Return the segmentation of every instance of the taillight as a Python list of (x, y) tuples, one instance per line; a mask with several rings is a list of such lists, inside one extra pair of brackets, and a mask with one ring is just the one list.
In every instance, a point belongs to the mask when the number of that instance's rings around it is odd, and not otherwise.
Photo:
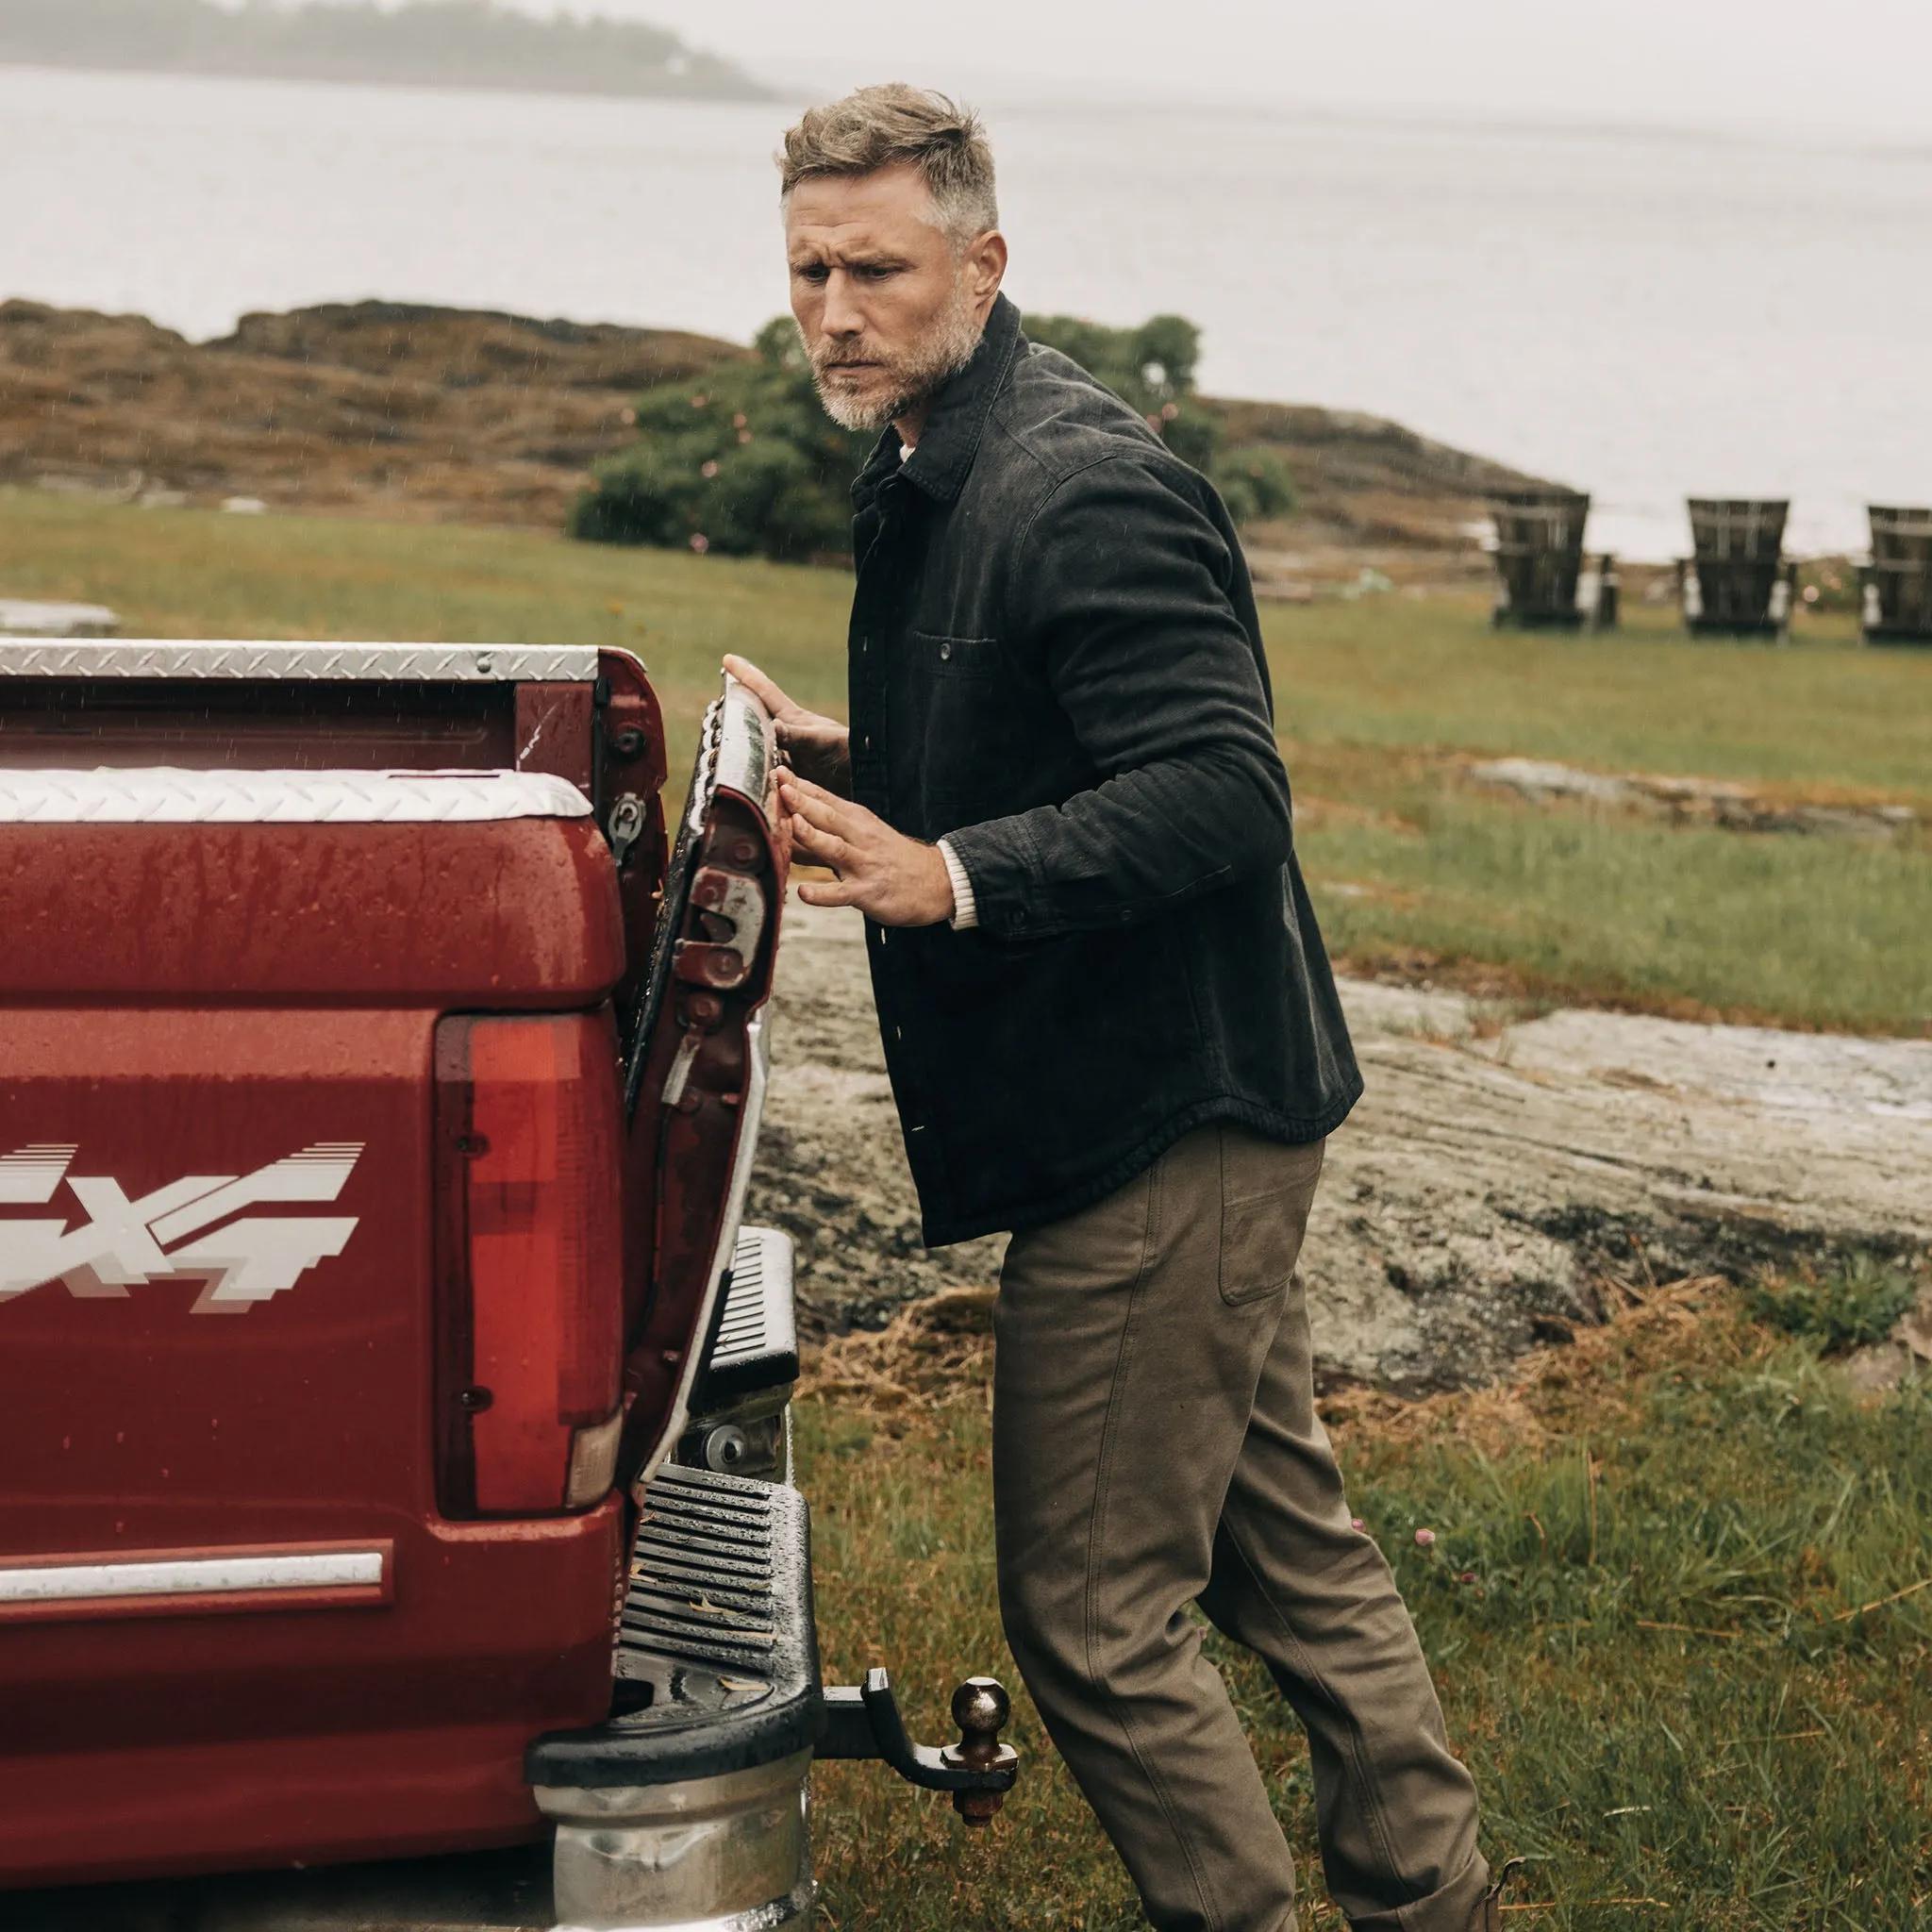
[(439, 1182), (439, 1493), (445, 1515), (532, 1515), (595, 1504), (610, 1488), (621, 1423), (622, 1309), (619, 1079), (613, 1026), (607, 1015), (446, 1019), (437, 1032)]

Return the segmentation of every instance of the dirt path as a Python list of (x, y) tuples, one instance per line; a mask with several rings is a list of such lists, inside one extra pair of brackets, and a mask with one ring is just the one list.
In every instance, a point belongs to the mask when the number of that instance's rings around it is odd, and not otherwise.
[[(1860, 1040), (1570, 1010), (1507, 1025), (1462, 997), (1348, 982), (1343, 991), (1368, 1082), (1367, 1098), (1335, 1140), (1304, 1263), (1324, 1371), (1415, 1391), (1484, 1380), (1522, 1350), (1598, 1316), (1605, 1278), (1633, 1283), (1703, 1271), (1743, 1276), (1763, 1263), (1823, 1260), (1857, 1248), (1905, 1256), (1932, 1248), (1932, 1042)], [(803, 1322), (816, 1335), (881, 1324), (903, 1303), (941, 1289), (996, 1280), (999, 1241), (925, 1254), (875, 1032), (858, 920), (791, 905), (777, 994), (776, 1073), (751, 1214), (794, 1235)]]

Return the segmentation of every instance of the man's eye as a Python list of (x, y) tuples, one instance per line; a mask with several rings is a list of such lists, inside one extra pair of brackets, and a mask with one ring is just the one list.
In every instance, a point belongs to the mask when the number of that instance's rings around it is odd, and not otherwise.
[(853, 271), (860, 278), (869, 281), (882, 281), (891, 277), (898, 273), (896, 266), (890, 264), (861, 264)]
[(828, 279), (828, 271), (824, 264), (813, 263), (794, 269), (793, 274), (799, 279), (815, 286), (824, 284)]

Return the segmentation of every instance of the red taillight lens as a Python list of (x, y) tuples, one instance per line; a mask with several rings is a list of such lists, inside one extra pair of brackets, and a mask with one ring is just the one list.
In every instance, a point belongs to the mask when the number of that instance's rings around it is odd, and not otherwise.
[(608, 1015), (445, 1020), (438, 1032), (441, 1201), (441, 1499), (445, 1514), (537, 1514), (566, 1507), (574, 1437), (608, 1422), (619, 1406), (622, 1345), (619, 1093), (614, 1033)]

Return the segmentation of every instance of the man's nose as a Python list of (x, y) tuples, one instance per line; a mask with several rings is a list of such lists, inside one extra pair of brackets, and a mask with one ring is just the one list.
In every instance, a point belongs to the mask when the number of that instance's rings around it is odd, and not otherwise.
[(835, 271), (828, 276), (825, 288), (825, 299), (821, 326), (825, 334), (833, 336), (854, 336), (863, 332), (865, 320), (854, 280), (841, 271)]

